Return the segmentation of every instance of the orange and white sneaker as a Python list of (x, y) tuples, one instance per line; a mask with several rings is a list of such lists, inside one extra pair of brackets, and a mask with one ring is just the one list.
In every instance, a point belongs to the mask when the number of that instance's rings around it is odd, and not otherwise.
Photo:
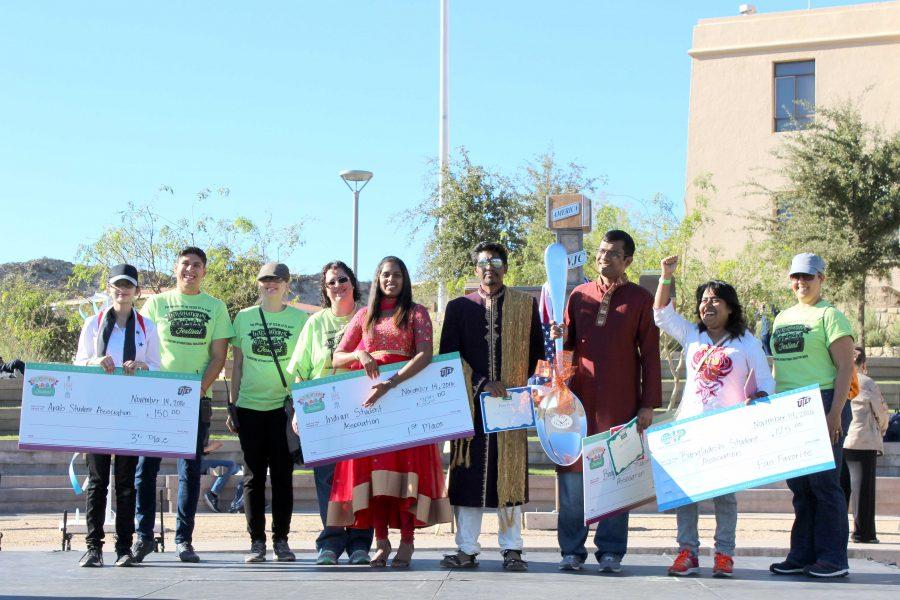
[(717, 577), (721, 578), (726, 577), (732, 577), (733, 573), (733, 560), (730, 556), (717, 552), (714, 558), (713, 577)]
[(682, 549), (668, 570), (668, 575), (675, 576), (684, 576), (698, 574), (700, 572), (698, 559), (697, 555), (687, 549)]

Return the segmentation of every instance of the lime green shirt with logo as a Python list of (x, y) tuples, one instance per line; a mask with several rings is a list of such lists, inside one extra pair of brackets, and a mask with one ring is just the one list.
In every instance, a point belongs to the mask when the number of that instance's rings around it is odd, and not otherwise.
[(149, 318), (157, 325), (160, 339), (161, 361), (161, 370), (190, 373), (203, 375), (211, 359), (211, 347), (214, 340), (229, 339), (234, 335), (227, 308), (224, 302), (206, 293), (193, 294), (184, 294), (175, 289), (149, 297), (141, 309), (141, 314)]
[[(298, 376), (303, 380), (314, 379), (331, 374), (333, 352), (337, 347), (343, 333), (353, 314), (340, 317), (336, 316), (330, 308), (325, 308), (311, 316), (304, 327), (290, 361), (288, 368), (292, 378)], [(347, 369), (337, 369), (336, 372), (342, 372)]]
[[(282, 407), (286, 393), (271, 353), (269, 344), (260, 315), (260, 307), (254, 306), (241, 310), (235, 317), (232, 345), (240, 349), (243, 355), (242, 370), (237, 405), (242, 408), (261, 411), (275, 410)], [(306, 313), (291, 306), (285, 306), (283, 310), (276, 312), (265, 312), (265, 318), (274, 348), (285, 377), (286, 382), (290, 385), (292, 378), (286, 366), (289, 358), (293, 353), (302, 329), (309, 317)]]
[(827, 301), (821, 300), (813, 306), (798, 304), (779, 313), (774, 320), (770, 345), (774, 362), (774, 375), (776, 382), (776, 393), (815, 384), (824, 390), (833, 389), (837, 370), (829, 352), (829, 346), (839, 338), (853, 335), (852, 327), (846, 316)]

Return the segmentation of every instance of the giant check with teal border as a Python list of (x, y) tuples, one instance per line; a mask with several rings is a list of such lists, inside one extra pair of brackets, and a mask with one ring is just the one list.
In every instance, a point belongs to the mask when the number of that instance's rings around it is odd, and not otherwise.
[[(364, 371), (356, 371), (293, 384), (292, 391), (305, 464), (311, 466), (470, 436), (474, 434), (472, 412), (459, 352), (437, 355), (427, 367), (410, 379), (390, 390), (371, 408), (362, 407), (374, 382), (366, 376)], [(380, 380), (387, 379), (407, 363), (396, 363), (380, 367)]]
[(24, 379), (18, 446), (24, 450), (48, 450), (86, 452), (106, 454), (193, 458), (196, 454), (200, 391), (200, 375), (152, 371), (141, 371), (129, 376), (118, 369), (112, 374), (107, 374), (100, 368), (47, 363), (27, 363)]
[(652, 427), (647, 430), (647, 442), (649, 447), (658, 507), (662, 511), (710, 498), (791, 478), (835, 468), (831, 444), (827, 429), (822, 401), (818, 386), (810, 386), (773, 395), (752, 405), (731, 407)]

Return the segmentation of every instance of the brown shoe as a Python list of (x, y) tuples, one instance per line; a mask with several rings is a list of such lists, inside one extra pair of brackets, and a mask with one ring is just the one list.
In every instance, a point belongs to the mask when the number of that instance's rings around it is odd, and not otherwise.
[(414, 551), (414, 543), (405, 543), (401, 542), (395, 555), (391, 562), (391, 568), (408, 568), (410, 565), (412, 555)]
[(383, 540), (377, 540), (376, 545), (376, 551), (369, 563), (370, 567), (377, 568), (383, 568), (387, 566), (387, 559), (392, 549), (390, 542), (387, 538)]

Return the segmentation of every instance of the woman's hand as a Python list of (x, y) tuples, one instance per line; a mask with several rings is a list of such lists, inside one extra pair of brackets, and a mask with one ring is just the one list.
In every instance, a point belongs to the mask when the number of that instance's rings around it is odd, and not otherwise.
[(131, 360), (133, 361), (127, 361), (123, 363), (123, 369), (126, 375), (132, 375), (138, 370), (148, 370), (148, 365), (141, 361)]
[(390, 381), (381, 381), (372, 386), (372, 390), (369, 396), (363, 405), (366, 408), (370, 408), (394, 386)]
[(356, 355), (358, 360), (361, 364), (369, 378), (376, 379), (380, 376), (378, 365), (374, 358), (367, 352), (363, 350), (357, 350)]
[(292, 419), (291, 424), (293, 430), (295, 434), (299, 435), (299, 431), (296, 415), (296, 413)]
[(106, 374), (112, 374), (115, 369), (115, 365), (113, 360), (111, 356), (107, 355), (103, 357), (95, 359), (95, 364), (103, 369)]
[(674, 273), (677, 267), (678, 261), (678, 255), (674, 255), (663, 258), (660, 264), (661, 271), (662, 273), (661, 277), (664, 279), (670, 279)]
[(831, 442), (833, 446), (837, 445), (843, 432), (841, 414), (840, 412), (835, 413), (832, 409), (826, 416), (826, 422)]

